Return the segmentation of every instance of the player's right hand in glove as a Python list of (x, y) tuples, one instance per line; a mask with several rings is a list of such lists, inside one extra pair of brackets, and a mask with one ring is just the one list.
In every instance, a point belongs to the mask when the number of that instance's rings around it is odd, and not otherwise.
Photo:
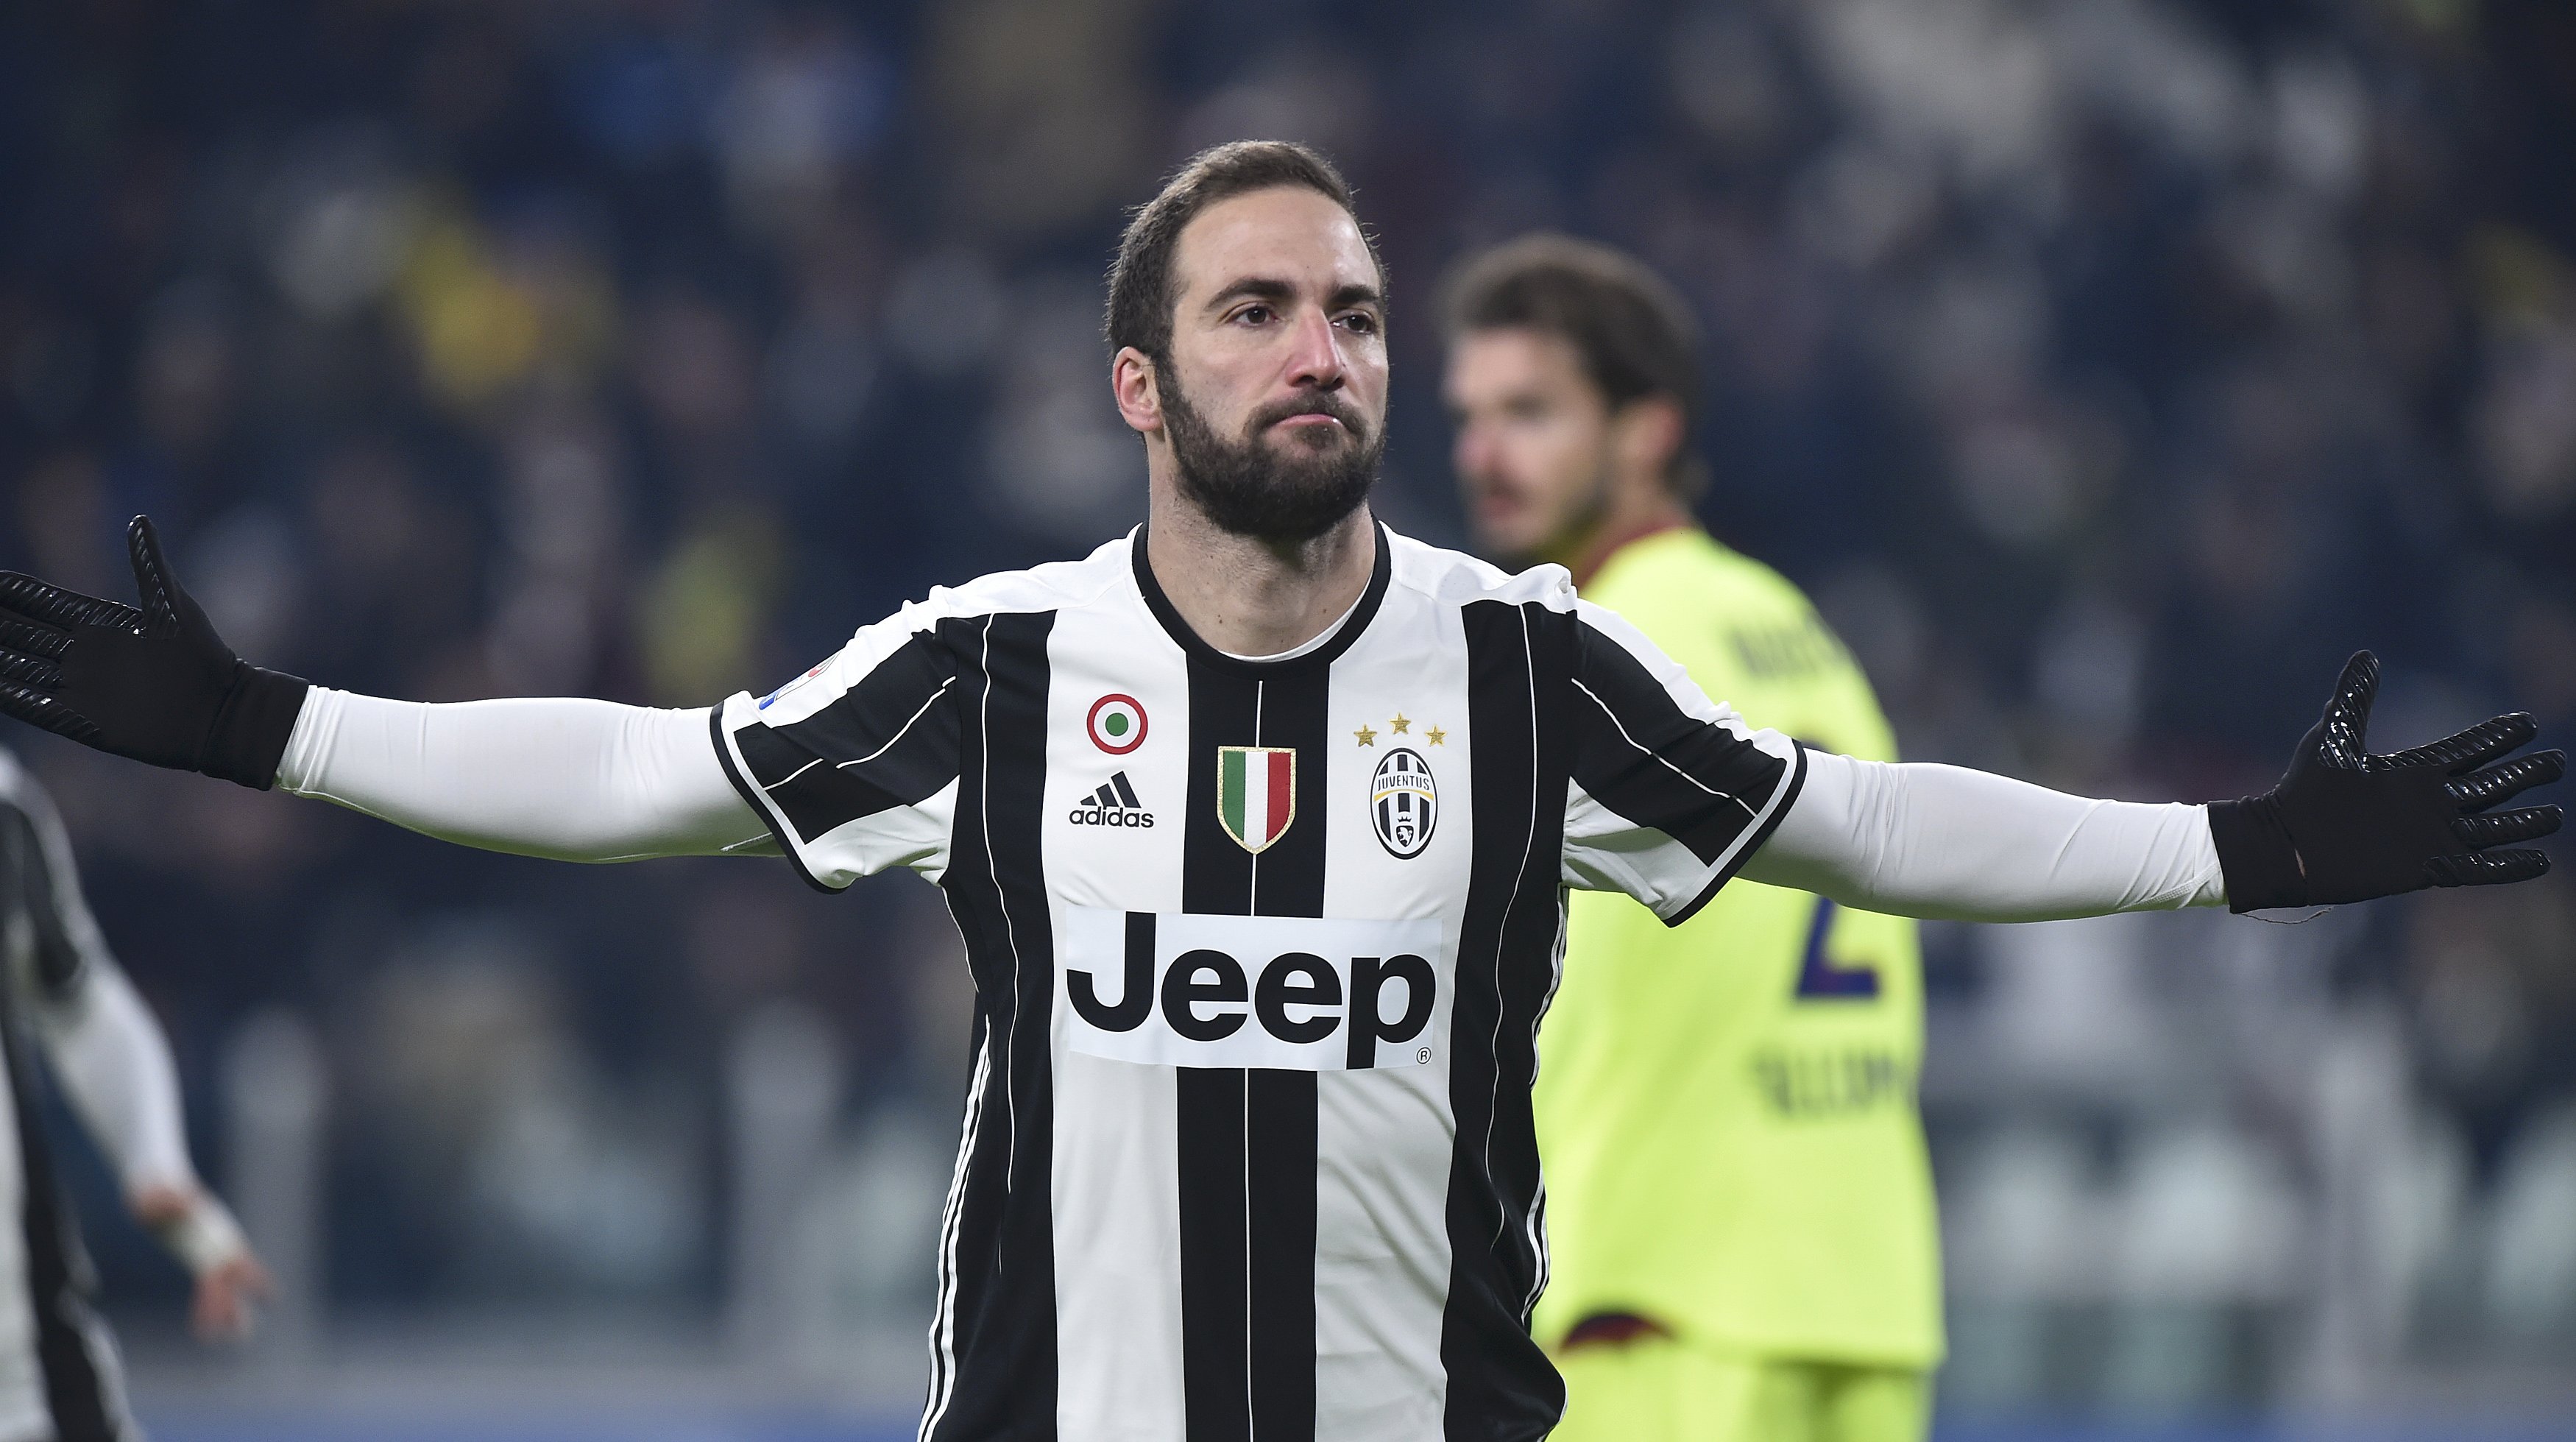
[(2529, 713), (2502, 715), (2426, 746), (2383, 756), (2366, 751), (2367, 725), (2379, 678), (2377, 658), (2365, 650), (2350, 658), (2320, 721), (2303, 739), (2282, 782), (2267, 794), (2208, 806), (2210, 824), (2232, 912), (2353, 902), (2435, 886), (2485, 885), (2531, 880), (2550, 869), (2545, 852), (2512, 844), (2544, 837), (2559, 830), (2563, 814), (2556, 804), (2492, 810), (2530, 787), (2557, 781), (2565, 771), (2565, 753), (2556, 749), (2505, 759), (2537, 735)]
[(150, 520), (138, 515), (129, 526), (129, 546), (141, 609), (63, 589), (22, 573), (0, 571), (0, 712), (98, 749), (163, 767), (192, 770), (263, 790), (271, 787), (309, 686), (299, 678), (250, 666), (232, 652), (172, 574)]

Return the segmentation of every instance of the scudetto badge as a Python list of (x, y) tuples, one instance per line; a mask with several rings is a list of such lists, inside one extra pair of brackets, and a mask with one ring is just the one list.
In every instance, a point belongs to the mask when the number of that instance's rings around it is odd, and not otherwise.
[(1409, 748), (1398, 748), (1386, 754), (1377, 766), (1371, 783), (1370, 806), (1375, 833), (1387, 851), (1399, 859), (1409, 859), (1421, 853), (1432, 837), (1438, 814), (1436, 783), (1424, 757)]
[(1223, 746), (1218, 749), (1218, 821), (1223, 832), (1250, 853), (1259, 854), (1280, 839), (1295, 817), (1296, 754), (1293, 748)]

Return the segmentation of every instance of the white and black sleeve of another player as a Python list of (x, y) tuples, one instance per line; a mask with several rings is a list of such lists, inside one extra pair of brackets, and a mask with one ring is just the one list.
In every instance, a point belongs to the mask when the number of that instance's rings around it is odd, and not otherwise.
[(10, 940), (9, 1011), (30, 1017), (65, 1091), (129, 1190), (153, 1184), (193, 1189), (196, 1180), (187, 1154), (176, 1070), (165, 1037), (112, 955), (83, 897), (68, 837), (47, 795), (6, 753), (0, 753), (0, 936), (23, 925), (23, 947)]
[(1625, 891), (1674, 925), (1695, 913), (1766, 839), (1799, 792), (1806, 762), (1801, 748), (1777, 731), (1756, 731), (1700, 690), (1684, 669), (1617, 614), (1583, 601), (1577, 607), (1570, 697), (1572, 757), (1565, 831), (1563, 880), (1574, 888)]

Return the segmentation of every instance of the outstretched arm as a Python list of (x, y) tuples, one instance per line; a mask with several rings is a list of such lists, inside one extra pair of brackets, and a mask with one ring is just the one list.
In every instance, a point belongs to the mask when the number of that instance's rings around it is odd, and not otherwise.
[(1927, 918), (1982, 921), (2031, 921), (2125, 911), (2225, 904), (2226, 894), (2204, 807), (2129, 803), (2081, 798), (1983, 772), (1942, 765), (1877, 763), (1811, 750), (1801, 793), (1772, 836), (1743, 868), (1748, 879), (1815, 892), (1855, 908)]
[(526, 699), (435, 705), (384, 700), (315, 687), (309, 692), (277, 773), (284, 790), (327, 800), (442, 839), (493, 850), (572, 861), (609, 862), (679, 855), (778, 854), (768, 828), (727, 780), (712, 744), (709, 712), (648, 709), (582, 699)]
[(172, 574), (149, 519), (137, 516), (128, 531), (140, 607), (80, 595), (21, 574), (0, 572), (0, 711), (104, 751), (170, 768), (193, 770), (264, 790), (277, 783), (445, 839), (496, 850), (583, 862), (775, 850), (766, 825), (727, 781), (715, 751), (708, 712), (651, 710), (576, 699), (517, 700), (434, 706), (347, 695), (248, 664), (232, 653)]
[(2335, 904), (2437, 886), (2496, 884), (2531, 879), (2549, 867), (2545, 853), (2516, 845), (2558, 830), (2559, 807), (2493, 808), (2564, 773), (2564, 753), (2552, 750), (2508, 758), (2536, 735), (2528, 714), (2503, 715), (2426, 747), (2387, 756), (2367, 752), (2366, 731), (2379, 673), (2366, 651), (2350, 660), (2322, 719), (2303, 741), (2282, 784), (2262, 796), (2195, 807), (2087, 800), (1989, 774), (1938, 765), (1884, 765), (1810, 751), (1800, 797), (1742, 873), (1754, 880), (1811, 890), (1856, 907), (1929, 918), (2020, 921), (2224, 903), (2236, 911)]

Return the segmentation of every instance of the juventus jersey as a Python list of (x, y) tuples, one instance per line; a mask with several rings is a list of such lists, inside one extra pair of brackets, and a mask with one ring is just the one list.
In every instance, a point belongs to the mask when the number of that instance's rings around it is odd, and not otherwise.
[(1149, 573), (1142, 530), (1079, 561), (981, 578), (860, 631), (836, 657), (765, 699), (738, 694), (715, 712), (715, 740), (728, 772), (806, 878), (827, 890), (902, 865), (942, 885), (964, 936), (979, 1001), (963, 1139), (941, 1229), (925, 1438), (1388, 1442), (1542, 1438), (1559, 1416), (1562, 1388), (1527, 1326), (1547, 1274), (1543, 1186), (1531, 1119), (1535, 1030), (1556, 984), (1568, 887), (1623, 890), (1676, 922), (1708, 900), (1795, 800), (1805, 762), (1784, 736), (1749, 730), (1621, 620), (1579, 601), (1560, 568), (1515, 575), (1380, 531), (1373, 580), (1337, 633), (1305, 654), (1259, 662), (1219, 653), (1185, 626)]
[(15, 758), (0, 750), (0, 1063), (9, 1097), (0, 1108), (0, 1212), (13, 1220), (0, 1226), (0, 1442), (120, 1442), (136, 1435), (124, 1397), (121, 1366), (112, 1340), (91, 1306), (94, 1279), (74, 1220), (56, 1179), (35, 1103), (32, 1004), (76, 994), (90, 969), (114, 967), (79, 888), (69, 843), (50, 801)]

